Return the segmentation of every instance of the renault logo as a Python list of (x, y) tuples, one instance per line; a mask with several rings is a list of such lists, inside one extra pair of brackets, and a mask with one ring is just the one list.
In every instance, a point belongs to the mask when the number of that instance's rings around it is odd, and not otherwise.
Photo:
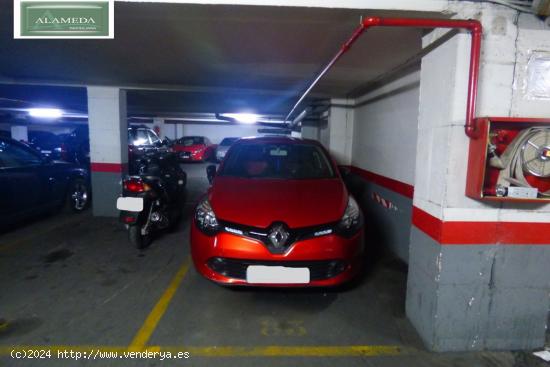
[(290, 234), (288, 232), (282, 224), (278, 224), (273, 227), (269, 233), (269, 238), (273, 246), (278, 249), (283, 248), (286, 243)]

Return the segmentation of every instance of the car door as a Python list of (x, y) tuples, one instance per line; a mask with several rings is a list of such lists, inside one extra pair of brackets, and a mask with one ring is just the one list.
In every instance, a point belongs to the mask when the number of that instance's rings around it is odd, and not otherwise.
[(0, 217), (4, 220), (11, 222), (20, 218), (34, 214), (38, 210), (43, 207), (47, 200), (44, 189), (45, 185), (44, 179), (40, 171), (43, 160), (39, 153), (35, 152), (30, 148), (16, 142), (8, 140), (0, 140), (0, 181), (2, 196), (0, 210)]

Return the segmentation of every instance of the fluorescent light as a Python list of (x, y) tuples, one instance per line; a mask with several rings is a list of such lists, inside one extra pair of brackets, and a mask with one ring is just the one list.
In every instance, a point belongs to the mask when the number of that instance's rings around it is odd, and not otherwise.
[(228, 113), (222, 115), (233, 119), (240, 123), (249, 124), (253, 124), (257, 122), (259, 118), (260, 117), (256, 114), (250, 113)]
[(54, 108), (29, 108), (28, 111), (30, 116), (38, 118), (49, 118), (53, 119), (60, 118), (63, 114), (62, 110)]

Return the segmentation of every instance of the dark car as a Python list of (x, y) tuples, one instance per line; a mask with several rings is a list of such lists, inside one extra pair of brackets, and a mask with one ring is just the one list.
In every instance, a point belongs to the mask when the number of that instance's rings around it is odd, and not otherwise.
[(158, 136), (152, 129), (145, 127), (130, 127), (128, 130), (128, 150), (129, 172), (132, 174), (137, 174), (135, 165), (139, 158), (145, 155), (157, 154), (164, 154), (172, 150), (158, 137)]
[(34, 148), (38, 151), (45, 157), (56, 160), (67, 160), (66, 151), (63, 142), (62, 137), (51, 132), (43, 131), (28, 131), (28, 142), (30, 146)]
[(90, 162), (90, 153), (89, 130), (87, 125), (78, 125), (70, 134), (61, 134), (60, 136), (62, 143), (62, 147), (65, 152), (65, 160), (71, 162), (83, 165), (89, 166)]
[(43, 156), (34, 149), (25, 144), (6, 138), (0, 138), (0, 226), (6, 226), (28, 217), (33, 216), (66, 206), (76, 212), (80, 212), (86, 209), (90, 200), (89, 174), (87, 170), (70, 163), (53, 160)]
[(78, 164), (89, 166), (90, 158), (89, 131), (88, 126), (77, 126), (72, 132), (65, 134), (55, 134), (51, 132), (43, 131), (29, 131), (29, 145), (38, 150), (43, 156), (56, 160), (61, 160)]
[(234, 144), (239, 138), (237, 137), (225, 137), (220, 143), (217, 147), (216, 150), (216, 161), (221, 162), (225, 156), (227, 152), (233, 143)]

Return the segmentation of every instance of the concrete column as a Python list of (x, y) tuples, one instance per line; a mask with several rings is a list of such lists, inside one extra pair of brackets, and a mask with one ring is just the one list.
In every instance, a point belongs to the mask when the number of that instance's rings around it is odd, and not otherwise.
[(340, 106), (345, 105), (352, 106), (354, 101), (350, 100), (332, 99), (331, 104), (337, 105), (330, 107), (330, 113), (328, 119), (328, 149), (339, 164), (343, 165), (347, 165), (351, 164), (353, 135), (354, 117), (354, 109)]
[[(550, 291), (550, 274), (547, 269), (550, 262), (549, 205), (497, 204), (470, 199), (465, 196), (469, 139), (464, 135), (465, 112), (470, 41), (467, 34), (459, 34), (422, 59), (421, 67), (419, 124), (407, 293), (406, 313), (429, 349), (441, 351), (533, 349), (544, 346)], [(522, 82), (531, 49), (550, 51), (550, 31), (532, 15), (520, 15), (515, 11), (492, 4), (456, 4), (457, 18), (479, 18), (484, 26), (478, 108), (477, 116), (506, 116), (547, 117), (550, 113), (550, 102), (546, 100), (526, 100), (522, 91), (515, 88)], [(425, 46), (443, 33), (438, 30), (423, 37)]]
[(127, 173), (128, 153), (126, 103), (126, 92), (116, 87), (87, 87), (88, 105), (92, 186), (93, 214), (97, 216), (117, 216), (116, 201), (121, 192), (121, 177)]
[(21, 125), (13, 125), (15, 126), (11, 126), (11, 135), (12, 139), (19, 141), (23, 141), (27, 142), (28, 140), (28, 130), (27, 126)]

